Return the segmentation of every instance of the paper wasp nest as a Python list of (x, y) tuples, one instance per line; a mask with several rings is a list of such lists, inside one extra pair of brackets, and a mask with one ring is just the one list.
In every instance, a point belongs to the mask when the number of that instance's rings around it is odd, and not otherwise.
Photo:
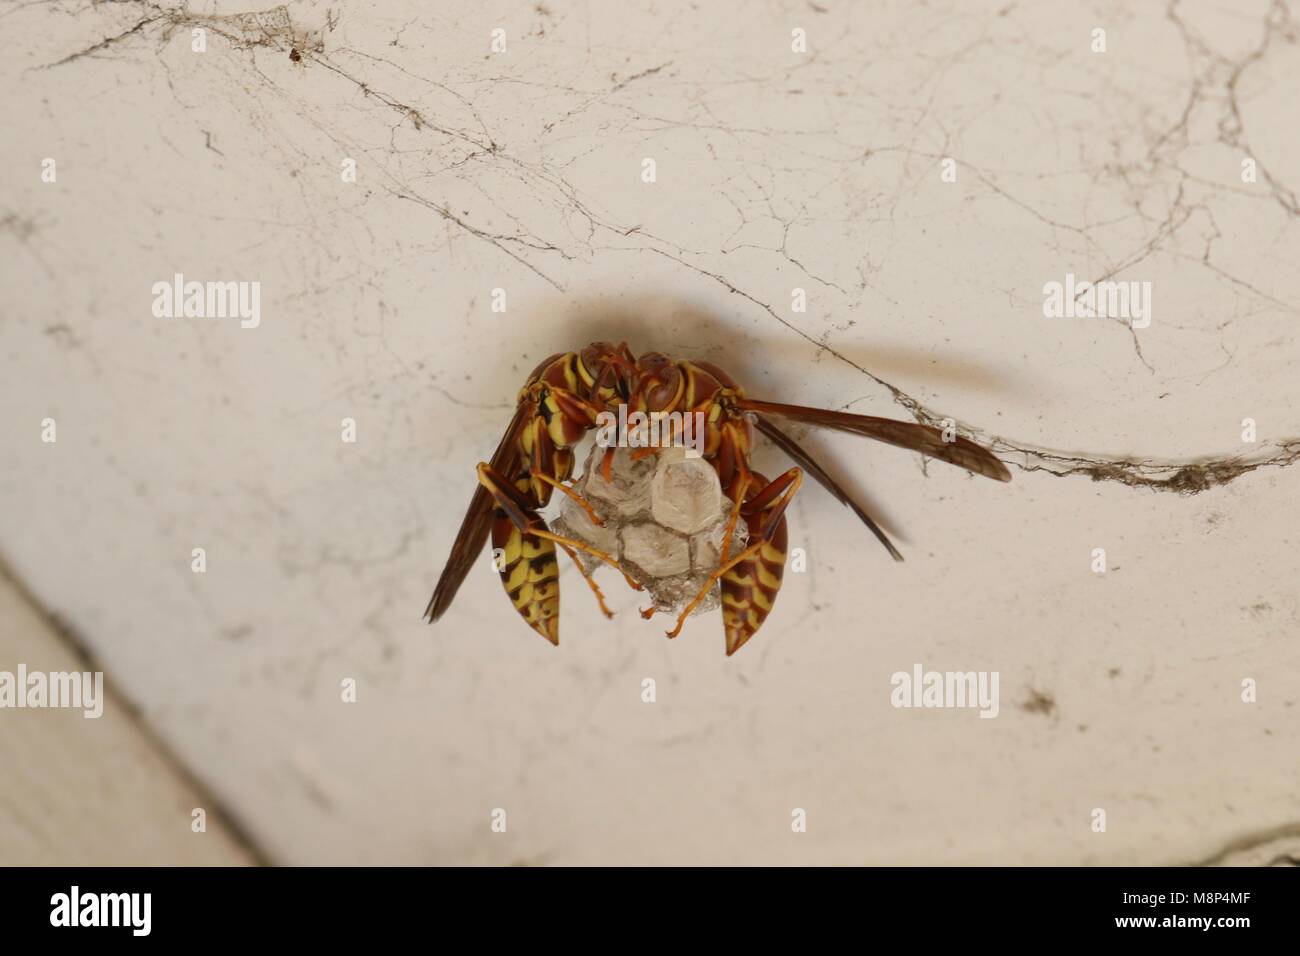
[[(605, 524), (596, 527), (579, 504), (564, 495), (559, 516), (551, 524), (556, 533), (578, 539), (615, 557), (623, 571), (645, 588), (657, 611), (677, 613), (692, 600), (718, 565), (732, 502), (722, 494), (716, 471), (701, 457), (688, 457), (686, 449), (679, 447), (652, 449), (641, 460), (633, 460), (634, 449), (619, 447), (615, 451), (608, 483), (600, 472), (605, 449), (596, 444), (588, 457), (583, 475), (574, 482), (573, 489), (590, 503)], [(734, 556), (746, 545), (747, 530), (742, 519), (737, 524), (729, 553)], [(719, 606), (719, 589), (716, 584), (694, 613), (711, 610)], [(580, 551), (579, 556), (588, 572), (604, 563)]]

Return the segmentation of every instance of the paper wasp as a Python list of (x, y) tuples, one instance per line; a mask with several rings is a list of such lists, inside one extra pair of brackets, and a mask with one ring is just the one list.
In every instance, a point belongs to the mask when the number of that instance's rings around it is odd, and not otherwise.
[[(702, 454), (716, 470), (723, 491), (733, 505), (724, 541), (730, 542), (734, 523), (743, 520), (748, 531), (747, 545), (732, 557), (724, 547), (720, 566), (694, 601), (683, 609), (669, 637), (675, 637), (690, 612), (720, 580), (727, 655), (733, 654), (757, 632), (771, 610), (782, 582), (787, 552), (786, 511), (807, 472), (865, 523), (896, 561), (903, 558), (876, 522), (792, 439), (774, 425), (777, 417), (865, 436), (932, 457), (1000, 481), (1010, 481), (1010, 472), (991, 452), (967, 439), (921, 424), (751, 399), (731, 377), (711, 363), (675, 360), (655, 351), (635, 357), (626, 345), (596, 342), (579, 351), (555, 354), (538, 365), (518, 395), (516, 413), (490, 462), (477, 465), (479, 483), (425, 614), (430, 623), (441, 618), (489, 537), (501, 557), (497, 569), (515, 609), (534, 630), (558, 645), (559, 581), (557, 546), (573, 557), (607, 616), (611, 616), (596, 585), (576, 557), (580, 550), (617, 567), (614, 558), (581, 541), (554, 534), (539, 514), (556, 489), (590, 508), (567, 483), (573, 474), (574, 447), (595, 424), (620, 406), (644, 413), (703, 412), (706, 425)], [(754, 426), (798, 464), (771, 482), (749, 466)], [(614, 451), (606, 449), (606, 469)]]

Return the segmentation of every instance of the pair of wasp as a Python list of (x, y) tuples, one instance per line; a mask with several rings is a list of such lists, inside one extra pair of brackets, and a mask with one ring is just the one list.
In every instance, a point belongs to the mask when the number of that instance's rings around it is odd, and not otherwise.
[[(504, 589), (525, 622), (554, 645), (559, 639), (559, 571), (556, 548), (565, 550), (574, 560), (608, 618), (600, 590), (576, 556), (580, 550), (618, 568), (616, 559), (584, 542), (553, 533), (539, 514), (556, 490), (577, 500), (599, 524), (599, 517), (569, 484), (574, 465), (574, 448), (603, 414), (624, 405), (629, 413), (704, 413), (703, 456), (716, 469), (723, 492), (733, 504), (720, 565), (694, 600), (683, 609), (669, 637), (676, 637), (688, 615), (719, 581), (728, 657), (757, 633), (770, 612), (782, 582), (788, 539), (785, 513), (807, 472), (860, 518), (898, 562), (903, 558), (874, 520), (799, 445), (773, 423), (773, 417), (816, 425), (884, 441), (1001, 481), (1010, 481), (1010, 472), (991, 452), (973, 442), (921, 424), (751, 399), (729, 375), (711, 363), (674, 360), (657, 351), (634, 357), (627, 345), (596, 342), (579, 351), (555, 354), (537, 366), (518, 395), (516, 412), (490, 462), (478, 464), (478, 485), (425, 614), (430, 623), (443, 616), (490, 535)], [(749, 466), (754, 426), (795, 462), (796, 466), (771, 481)], [(734, 526), (743, 519), (748, 532), (745, 546), (734, 555), (728, 553)], [(608, 447), (602, 467), (608, 469), (615, 450)]]

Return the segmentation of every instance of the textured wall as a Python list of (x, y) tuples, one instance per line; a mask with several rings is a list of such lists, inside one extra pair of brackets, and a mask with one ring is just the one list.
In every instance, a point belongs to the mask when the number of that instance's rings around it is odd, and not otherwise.
[[(1297, 550), (1300, 408), (1297, 25), (1283, 4), (754, 3), (299, 3), (260, 12), (255, 4), (3, 2), (0, 276), (7, 293), (0, 336), (0, 550), (34, 595), (76, 630), (141, 717), (276, 862), (1194, 862), (1294, 832), (1300, 813)], [(727, 660), (717, 617), (697, 619), (672, 643), (610, 574), (602, 579), (619, 616), (606, 624), (571, 567), (564, 570), (563, 640), (554, 649), (516, 620), (486, 559), (438, 627), (418, 620), (474, 485), (474, 463), (492, 454), (524, 376), (543, 356), (602, 337), (721, 363), (760, 397), (904, 418), (954, 419), (1008, 462), (1015, 480), (1002, 486), (882, 445), (800, 433), (882, 515), (908, 560), (895, 565), (845, 509), (809, 483), (791, 510), (791, 544), (807, 551), (761, 634)], [(1000, 674), (1000, 714), (891, 707), (891, 674), (915, 665)], [(1150, 323), (1044, 317), (1044, 285), (1067, 277), (1151, 283)], [(174, 277), (260, 283), (260, 322), (154, 316), (152, 285)], [(786, 466), (767, 448), (758, 461), (771, 474)], [(507, 810), (507, 832), (491, 832), (493, 808)], [(792, 809), (807, 811), (807, 833), (792, 833)]]
[[(7, 709), (0, 713), (0, 866), (244, 865), (256, 857), (227, 831), (218, 807), (156, 743), (149, 729), (141, 725), (126, 702), (108, 686), (94, 707), (77, 710)], [(43, 617), (13, 580), (0, 567), (0, 669), (13, 675), (20, 661), (31, 671), (74, 673), (99, 670), (99, 663), (75, 652), (56, 623)]]

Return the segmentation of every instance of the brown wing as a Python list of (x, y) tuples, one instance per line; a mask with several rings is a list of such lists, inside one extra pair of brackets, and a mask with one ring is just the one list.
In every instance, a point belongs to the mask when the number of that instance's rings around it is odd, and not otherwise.
[(903, 557), (897, 550), (884, 532), (863, 508), (853, 500), (843, 488), (797, 443), (778, 429), (768, 418), (758, 415), (756, 419), (757, 428), (815, 479), (838, 500), (849, 507), (869, 528), (896, 561), (904, 561)]
[(945, 441), (941, 430), (920, 424), (793, 405), (787, 405), (743, 398), (738, 405), (746, 411), (777, 416), (864, 436), (907, 449), (962, 467), (974, 473), (1001, 481), (1011, 481), (1011, 475), (1005, 465), (986, 449), (962, 437), (957, 437), (951, 442)]
[[(424, 615), (430, 623), (438, 620), (451, 604), (474, 561), (478, 559), (491, 531), (494, 506), (492, 494), (480, 483), (476, 489), (455, 540), (451, 553), (439, 579)], [(518, 466), (518, 438), (529, 417), (531, 405), (524, 403), (519, 405), (511, 422), (491, 460), (492, 467), (502, 474), (513, 476)]]

